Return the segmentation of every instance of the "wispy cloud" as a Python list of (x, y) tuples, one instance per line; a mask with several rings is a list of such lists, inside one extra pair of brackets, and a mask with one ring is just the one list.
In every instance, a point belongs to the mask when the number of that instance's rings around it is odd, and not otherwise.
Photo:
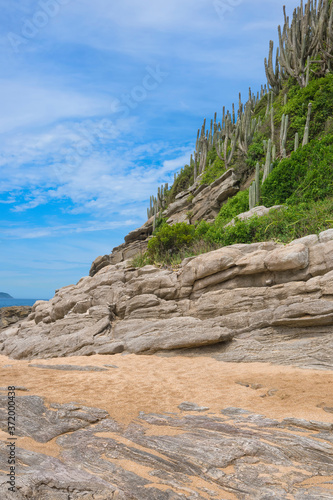
[(123, 221), (103, 221), (103, 223), (96, 223), (96, 221), (87, 221), (82, 225), (71, 224), (55, 226), (31, 227), (21, 227), (9, 228), (6, 226), (0, 227), (2, 235), (2, 238), (17, 239), (23, 240), (28, 239), (37, 239), (47, 237), (57, 237), (70, 234), (90, 233), (100, 231), (106, 231), (131, 226), (135, 223), (135, 220), (128, 219)]

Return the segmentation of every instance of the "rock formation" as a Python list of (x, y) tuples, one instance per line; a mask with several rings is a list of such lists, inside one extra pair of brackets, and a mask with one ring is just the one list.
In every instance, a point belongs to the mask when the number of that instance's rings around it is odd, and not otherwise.
[(332, 366), (333, 340), (330, 334), (333, 322), (333, 230), (326, 230), (318, 236), (311, 235), (286, 245), (273, 242), (235, 245), (184, 260), (178, 271), (148, 266), (139, 269), (131, 267), (130, 261), (104, 267), (93, 276), (82, 278), (77, 284), (61, 288), (49, 302), (37, 301), (27, 319), (4, 330), (0, 336), (2, 354), (18, 359), (48, 358), (62, 356), (125, 353), (150, 353), (215, 345), (214, 352), (219, 359), (233, 361), (265, 361), (311, 367)]
[[(222, 407), (219, 415), (209, 415), (206, 408), (188, 408), (189, 402), (178, 415), (140, 414), (139, 418), (126, 428), (115, 421), (105, 411), (76, 404), (51, 404), (49, 409), (39, 396), (19, 396), (16, 406), (24, 418), (19, 428), (19, 436), (28, 436), (40, 443), (45, 443), (56, 437), (58, 446), (62, 451), (61, 459), (20, 448), (16, 448), (16, 456), (24, 470), (16, 479), (15, 499), (90, 500), (181, 500), (192, 499), (203, 500), (219, 498), (248, 500), (292, 498), (296, 500), (332, 498), (330, 488), (333, 471), (333, 455), (332, 424), (288, 418), (280, 421), (236, 407)], [(5, 473), (0, 471), (0, 491), (2, 500), (11, 500), (14, 493), (8, 492)], [(0, 396), (0, 423), (4, 428), (6, 417), (6, 397)], [(0, 444), (0, 464), (6, 463), (7, 451), (5, 444)], [(321, 475), (315, 480), (319, 466)]]
[(27, 317), (31, 313), (32, 307), (28, 306), (13, 306), (7, 307), (0, 308), (0, 330), (7, 327), (12, 324), (16, 323), (21, 320)]

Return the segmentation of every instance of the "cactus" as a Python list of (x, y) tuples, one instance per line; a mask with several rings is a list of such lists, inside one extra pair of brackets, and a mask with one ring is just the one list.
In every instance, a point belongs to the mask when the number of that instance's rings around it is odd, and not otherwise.
[(265, 164), (264, 169), (264, 173), (262, 181), (263, 182), (265, 181), (271, 171), (271, 166), (272, 148), (272, 143), (271, 139), (269, 139), (267, 145), (267, 151)]
[(156, 227), (156, 211), (154, 212), (153, 227), (153, 233), (155, 231)]
[(239, 91), (239, 107), (238, 114), (239, 112), (239, 117), (241, 117), (243, 113), (243, 106), (241, 98), (241, 94)]
[(309, 129), (311, 114), (311, 109), (312, 105), (311, 101), (308, 105), (308, 109), (306, 123), (303, 139), (302, 146), (305, 146), (307, 143), (308, 145), (309, 135)]
[(250, 185), (249, 190), (249, 205), (250, 211), (255, 205), (255, 182), (254, 182)]
[(266, 117), (268, 116), (273, 105), (273, 93), (271, 90), (268, 94), (267, 99), (267, 103), (265, 115)]
[(305, 83), (305, 87), (308, 86), (310, 77), (310, 56), (307, 57), (306, 74)]
[(273, 41), (271, 40), (269, 44), (269, 54), (268, 63), (266, 57), (264, 62), (267, 81), (271, 88), (273, 92), (277, 95), (281, 88), (281, 82), (279, 66), (279, 51), (278, 47), (276, 53), (275, 72), (273, 69)]
[(259, 176), (260, 170), (259, 161), (256, 165), (255, 175), (255, 179), (251, 184), (249, 188), (249, 206), (250, 210), (259, 204), (260, 198), (260, 183)]
[(333, 41), (330, 37), (332, 28), (332, 3), (327, 0), (320, 0), (313, 2), (313, 0), (308, 0), (303, 9), (303, 2), (293, 13), (293, 17), (290, 26), (285, 7), (283, 7), (284, 19), (284, 25), (282, 31), (280, 26), (278, 26), (279, 45), (279, 55), (278, 59), (280, 66), (280, 72), (286, 80), (289, 76), (295, 77), (302, 88), (307, 85), (309, 76), (309, 57), (315, 59), (320, 52), (324, 54), (324, 65), (321, 72), (324, 74), (332, 59), (332, 53), (325, 58), (325, 46), (329, 46), (331, 51), (333, 45), (328, 40)]
[(324, 69), (333, 72), (333, 5), (331, 1), (330, 6), (330, 14), (326, 31), (325, 35), (321, 43), (321, 55), (324, 61)]
[(265, 155), (267, 152), (267, 140), (264, 139), (263, 142), (263, 148)]
[(244, 113), (237, 123), (238, 129), (239, 127), (238, 134), (238, 146), (241, 151), (245, 154), (247, 154), (248, 148), (252, 140), (254, 134), (256, 122), (251, 119), (252, 110), (251, 109), (251, 104), (248, 100), (248, 102), (245, 106)]
[(271, 121), (271, 140), (273, 143), (274, 139), (274, 130), (275, 132), (274, 127), (274, 109), (272, 106), (270, 115)]
[(256, 205), (259, 204), (260, 196), (260, 182), (259, 178), (260, 170), (259, 162), (258, 161), (256, 165), (255, 176), (255, 203)]
[(287, 136), (288, 124), (289, 116), (283, 114), (282, 116), (280, 132), (280, 153), (283, 158), (287, 157), (286, 156), (286, 142)]

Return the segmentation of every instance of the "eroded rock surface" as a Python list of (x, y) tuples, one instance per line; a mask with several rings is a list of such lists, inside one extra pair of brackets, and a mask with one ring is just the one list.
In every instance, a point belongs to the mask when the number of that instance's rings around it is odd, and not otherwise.
[(128, 261), (102, 268), (95, 276), (82, 278), (77, 284), (63, 288), (48, 302), (38, 301), (27, 319), (2, 331), (0, 335), (1, 353), (17, 359), (99, 354), (172, 352), (176, 349), (195, 349), (203, 353), (214, 347), (216, 356), (225, 361), (261, 361), (321, 368), (332, 368), (333, 350), (333, 229), (317, 235), (311, 235), (286, 245), (270, 242), (234, 245), (184, 260), (178, 272), (149, 266), (138, 269), (131, 267)]
[[(74, 500), (85, 498), (91, 500), (126, 499), (139, 500), (232, 499), (247, 500), (280, 499), (315, 500), (332, 498), (333, 474), (333, 448), (332, 425), (296, 419), (275, 420), (237, 407), (221, 408), (220, 415), (196, 414), (186, 412), (164, 415), (142, 413), (128, 425), (120, 425), (108, 416), (103, 410), (83, 407), (76, 403), (64, 405), (54, 404), (48, 409), (42, 399), (35, 396), (18, 397), (18, 411), (26, 416), (20, 428), (20, 436), (32, 436), (35, 440), (45, 442), (55, 437), (60, 451), (58, 458), (16, 447), (18, 461), (15, 499)], [(3, 499), (13, 498), (7, 490), (6, 475), (8, 454), (5, 443), (0, 445), (0, 492)], [(50, 433), (50, 418), (55, 422), (61, 422), (65, 419), (72, 423), (66, 428), (55, 425)], [(1, 429), (6, 430), (6, 421), (1, 417)]]

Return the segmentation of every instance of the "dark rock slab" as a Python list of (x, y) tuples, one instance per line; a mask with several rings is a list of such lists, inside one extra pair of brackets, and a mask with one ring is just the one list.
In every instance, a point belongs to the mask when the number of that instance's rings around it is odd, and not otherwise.
[(201, 412), (209, 410), (209, 407), (202, 407), (198, 405), (195, 403), (188, 402), (184, 402), (179, 405), (178, 406), (179, 409), (183, 411), (194, 411)]
[(34, 364), (30, 364), (27, 366), (31, 367), (45, 369), (63, 370), (66, 371), (93, 371), (97, 372), (102, 371), (107, 371), (107, 369), (105, 368), (100, 367), (96, 366), (87, 366), (65, 365), (52, 365)]
[(0, 308), (0, 330), (9, 326), (17, 322), (26, 318), (30, 314), (32, 310), (32, 306), (12, 306), (8, 307)]
[[(53, 457), (25, 450), (20, 448), (16, 448), (16, 455), (19, 465), (20, 473), (16, 478), (16, 492), (8, 491), (7, 479), (4, 473), (0, 473), (0, 498), (3, 500), (21, 500), (25, 499), (38, 500), (79, 500), (83, 499), (88, 500), (125, 500), (129, 498), (109, 481), (105, 481), (96, 475), (81, 468), (64, 462)], [(5, 464), (8, 458), (8, 452), (4, 443), (0, 443), (0, 463)]]
[[(57, 411), (53, 411), (47, 408), (44, 404), (43, 399), (38, 396), (18, 396), (16, 399), (16, 415), (19, 423), (16, 427), (16, 434), (19, 436), (27, 436), (31, 437), (37, 441), (44, 443), (62, 434), (86, 427), (107, 417), (108, 413), (102, 409), (91, 408), (75, 403), (62, 404), (56, 406)], [(7, 396), (0, 396), (0, 427), (3, 431), (7, 430)]]

